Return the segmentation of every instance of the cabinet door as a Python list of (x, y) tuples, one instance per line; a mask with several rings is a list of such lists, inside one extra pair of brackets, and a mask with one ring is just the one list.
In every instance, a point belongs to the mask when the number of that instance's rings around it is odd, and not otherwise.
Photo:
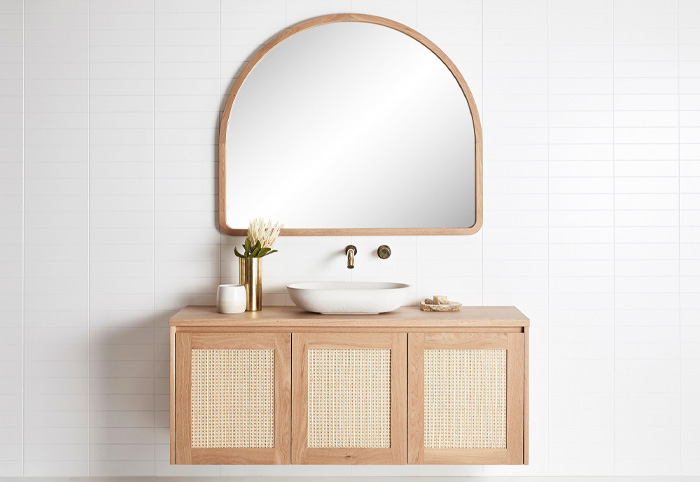
[(524, 338), (522, 333), (417, 333), (409, 335), (409, 464), (522, 464), (524, 452)]
[(181, 333), (176, 334), (175, 369), (176, 391), (175, 410), (176, 464), (288, 464), (290, 460), (291, 334), (241, 334)]
[(370, 334), (353, 334), (339, 333), (325, 334), (304, 333), (293, 335), (293, 413), (292, 456), (294, 464), (406, 464), (406, 366), (407, 334), (376, 333)]

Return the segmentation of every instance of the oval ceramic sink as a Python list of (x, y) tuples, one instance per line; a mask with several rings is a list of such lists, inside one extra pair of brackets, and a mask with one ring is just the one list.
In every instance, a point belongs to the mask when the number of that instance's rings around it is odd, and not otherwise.
[(400, 307), (407, 301), (411, 285), (399, 283), (377, 282), (305, 282), (287, 285), (287, 289), (294, 304), (307, 311), (326, 314), (374, 314), (392, 311)]

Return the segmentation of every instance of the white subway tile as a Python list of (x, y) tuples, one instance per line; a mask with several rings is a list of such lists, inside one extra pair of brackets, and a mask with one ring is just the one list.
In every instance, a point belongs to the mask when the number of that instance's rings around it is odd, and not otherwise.
[[(406, 281), (413, 285), (411, 303), (438, 290), (467, 303), (518, 304), (532, 319), (531, 467), (409, 467), (403, 475), (698, 475), (690, 427), (698, 425), (695, 410), (665, 411), (667, 406), (680, 407), (679, 390), (692, 390), (697, 319), (700, 196), (697, 192), (700, 99), (694, 78), (700, 76), (697, 6), (688, 0), (670, 4), (656, 0), (485, 2), (446, 0), (410, 3), (296, 0), (111, 2), (105, 0), (46, 2), (26, 1), (24, 21), (25, 65), (21, 65), (22, 40), (1, 30), (22, 25), (21, 2), (0, 17), (0, 41), (9, 44), (3, 77), (1, 90), (13, 89), (24, 71), (24, 92), (2, 100), (0, 144), (19, 167), (24, 136), (24, 170), (0, 165), (0, 188), (21, 203), (20, 178), (25, 172), (24, 227), (13, 213), (0, 219), (14, 230), (0, 238), (17, 246), (20, 229), (24, 232), (25, 280), (25, 475), (88, 475), (86, 427), (91, 426), (90, 475), (291, 475), (270, 467), (171, 467), (168, 463), (168, 317), (187, 303), (213, 303), (217, 283), (238, 278), (231, 246), (241, 241), (220, 235), (216, 227), (216, 139), (221, 101), (244, 62), (260, 44), (291, 23), (320, 14), (353, 11), (383, 15), (417, 28), (443, 48), (460, 67), (477, 98), (484, 125), (485, 221), (483, 232), (471, 237), (284, 239), (276, 258), (267, 260), (266, 304), (290, 304), (284, 286), (291, 281), (326, 279)], [(0, 466), (1, 475), (21, 474), (19, 442), (13, 442)], [(16, 279), (0, 281), (1, 304), (20, 311)], [(356, 271), (346, 270), (342, 247), (351, 242), (361, 248)], [(3, 317), (4, 340), (20, 340), (20, 318)], [(21, 270), (21, 250), (4, 247), (3, 269)], [(384, 475), (391, 468), (354, 469), (334, 468), (344, 475)], [(634, 408), (650, 377), (668, 396), (645, 392), (642, 408)], [(379, 260), (373, 250), (386, 242), (395, 252), (389, 260)], [(296, 467), (292, 475), (319, 475), (328, 469)], [(16, 396), (0, 400), (18, 414), (22, 409)], [(433, 259), (433, 247), (450, 253), (445, 262)], [(17, 127), (24, 107), (25, 134)], [(76, 445), (51, 450), (65, 439)], [(684, 407), (698, 405), (685, 394)], [(677, 438), (682, 420), (686, 438)]]

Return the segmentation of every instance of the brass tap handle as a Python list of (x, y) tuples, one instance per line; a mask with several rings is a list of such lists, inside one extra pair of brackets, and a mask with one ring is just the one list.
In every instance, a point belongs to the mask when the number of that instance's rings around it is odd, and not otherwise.
[(386, 259), (390, 257), (391, 255), (391, 250), (389, 246), (385, 245), (381, 245), (378, 249), (377, 251), (377, 255), (382, 259)]
[(347, 256), (347, 268), (350, 269), (354, 269), (354, 257), (357, 253), (357, 248), (353, 245), (349, 245), (345, 247), (345, 252)]

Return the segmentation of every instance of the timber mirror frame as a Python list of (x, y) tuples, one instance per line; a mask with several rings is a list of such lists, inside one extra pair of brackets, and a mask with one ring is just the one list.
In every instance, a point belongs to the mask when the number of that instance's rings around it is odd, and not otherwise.
[(219, 224), (223, 233), (234, 236), (245, 236), (248, 230), (241, 228), (233, 228), (228, 225), (226, 214), (226, 146), (228, 126), (233, 104), (244, 82), (256, 65), (275, 47), (287, 39), (301, 32), (318, 26), (341, 22), (360, 22), (385, 26), (409, 36), (430, 50), (449, 70), (461, 89), (470, 109), (474, 132), (474, 183), (474, 194), (475, 222), (471, 227), (427, 228), (322, 228), (317, 229), (301, 228), (284, 228), (280, 235), (301, 236), (358, 235), (467, 235), (477, 233), (482, 226), (483, 208), (483, 193), (482, 182), (483, 158), (482, 129), (476, 103), (466, 82), (456, 66), (440, 48), (420, 33), (402, 24), (382, 17), (360, 14), (332, 14), (309, 19), (284, 30), (273, 38), (256, 52), (240, 73), (231, 90), (224, 108), (219, 131)]

